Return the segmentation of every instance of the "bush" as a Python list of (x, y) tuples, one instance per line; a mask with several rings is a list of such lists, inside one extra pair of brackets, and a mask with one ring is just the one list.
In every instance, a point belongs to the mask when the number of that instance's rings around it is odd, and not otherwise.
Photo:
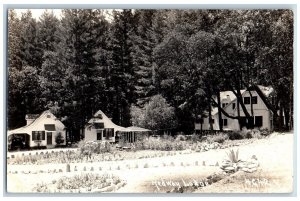
[(254, 138), (261, 139), (262, 137), (261, 132), (257, 129), (253, 129), (251, 132), (252, 138)]
[(267, 136), (271, 134), (271, 131), (270, 131), (266, 128), (262, 129), (259, 129), (261, 135), (263, 136)]
[(55, 139), (56, 145), (60, 145), (60, 144), (64, 143), (64, 139), (60, 131), (58, 134), (57, 132), (57, 136), (56, 134)]
[(228, 136), (230, 140), (237, 140), (244, 139), (245, 138), (241, 131), (235, 130), (233, 131), (228, 133)]
[(109, 142), (101, 142), (91, 141), (87, 142), (81, 141), (78, 144), (79, 150), (81, 155), (83, 155), (91, 157), (92, 154), (109, 153), (111, 153), (113, 150)]
[(183, 135), (177, 135), (176, 139), (174, 140), (179, 141), (186, 141), (187, 139), (187, 137)]
[(162, 137), (163, 140), (166, 140), (171, 141), (175, 139), (171, 136), (166, 134), (165, 133)]
[(58, 179), (58, 181), (53, 184), (53, 182), (48, 184), (38, 184), (32, 189), (34, 192), (53, 192), (53, 190), (51, 191), (49, 190), (53, 188), (55, 193), (58, 190), (63, 190), (61, 191), (69, 192), (75, 189), (84, 189), (88, 191), (90, 191), (93, 189), (103, 189), (108, 186), (110, 186), (113, 184), (118, 184), (122, 182), (120, 178), (118, 176), (106, 174), (101, 175), (92, 173), (85, 173), (80, 175), (76, 175), (69, 177), (64, 176)]
[(249, 131), (245, 126), (244, 128), (243, 126), (242, 131), (240, 131), (240, 133), (244, 140), (246, 137), (248, 139), (252, 138), (252, 134), (250, 129)]
[(222, 143), (229, 138), (228, 135), (223, 133), (218, 133), (220, 134), (207, 136), (206, 141), (210, 143), (216, 142), (218, 143)]
[(191, 135), (191, 141), (196, 142), (196, 141), (200, 141), (200, 136), (194, 133), (194, 134)]
[(186, 149), (189, 145), (187, 141), (182, 141), (176, 140), (172, 137), (167, 135), (159, 139), (151, 138), (146, 138), (140, 141), (135, 143), (135, 150), (159, 150), (163, 151), (180, 150)]

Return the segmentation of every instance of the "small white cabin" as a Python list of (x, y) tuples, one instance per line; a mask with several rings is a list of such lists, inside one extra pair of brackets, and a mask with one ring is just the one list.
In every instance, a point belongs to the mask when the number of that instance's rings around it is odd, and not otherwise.
[(114, 143), (119, 141), (132, 143), (136, 141), (139, 137), (141, 133), (146, 133), (147, 135), (150, 131), (150, 130), (142, 128), (136, 127), (130, 127), (126, 128), (121, 126), (119, 126), (112, 122), (112, 120), (105, 115), (100, 109), (99, 111), (95, 113), (91, 119), (88, 122), (85, 127), (84, 134), (84, 140), (87, 141), (105, 141)]
[(30, 114), (26, 115), (27, 125), (7, 132), (8, 138), (8, 145), (11, 145), (13, 139), (16, 138), (20, 139), (26, 148), (39, 147), (45, 147), (50, 148), (56, 146), (56, 139), (55, 141), (57, 135), (61, 135), (61, 141), (60, 145), (66, 145), (66, 133), (64, 124), (59, 120), (48, 110), (39, 115), (34, 114)]

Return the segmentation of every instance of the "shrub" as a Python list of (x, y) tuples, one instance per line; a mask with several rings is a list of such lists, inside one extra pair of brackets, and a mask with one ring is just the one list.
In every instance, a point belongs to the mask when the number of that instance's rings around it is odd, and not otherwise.
[(60, 145), (60, 144), (64, 143), (64, 139), (60, 131), (58, 134), (57, 132), (57, 136), (56, 134), (55, 139), (56, 145)]
[(146, 150), (150, 149), (151, 150), (171, 151), (174, 150), (183, 150), (189, 148), (189, 142), (187, 141), (182, 141), (174, 140), (174, 138), (170, 136), (165, 136), (165, 137), (158, 139), (154, 138), (150, 138), (144, 139), (142, 141), (135, 144), (135, 149)]
[(187, 139), (187, 137), (183, 135), (177, 135), (176, 139), (174, 140), (179, 141), (186, 141)]
[(111, 153), (113, 150), (111, 144), (108, 142), (104, 142), (90, 141), (86, 142), (80, 141), (78, 144), (79, 150), (81, 155), (83, 155), (91, 157), (92, 154), (109, 153)]
[(194, 134), (191, 135), (191, 141), (194, 142), (199, 141), (200, 140), (200, 136), (194, 133)]
[(260, 130), (256, 129), (253, 129), (251, 133), (252, 137), (254, 138), (261, 139), (262, 137)]
[(228, 133), (228, 136), (230, 140), (235, 140), (244, 139), (244, 137), (241, 133), (241, 131), (235, 130), (233, 131)]
[(166, 134), (165, 133), (162, 137), (163, 140), (167, 140), (171, 141), (175, 139), (171, 136)]
[[(102, 189), (113, 184), (117, 184), (121, 183), (121, 179), (119, 177), (112, 175), (108, 174), (98, 175), (100, 174), (89, 173), (85, 173), (80, 175), (76, 175), (69, 177), (64, 176), (60, 178), (59, 178), (57, 182), (48, 184), (37, 184), (33, 189), (34, 192), (50, 192), (49, 188), (50, 189), (53, 189), (54, 187), (54, 191), (59, 190), (64, 190), (71, 191), (71, 190), (84, 188), (89, 190), (90, 191), (93, 189)], [(50, 186), (50, 188), (47, 187)]]
[(207, 137), (206, 141), (210, 143), (216, 142), (218, 143), (222, 143), (229, 138), (228, 135), (223, 133), (220, 133), (216, 135), (211, 135)]
[(240, 131), (240, 135), (244, 138), (243, 139), (247, 138), (248, 139), (252, 138), (252, 134), (250, 129), (249, 131), (245, 126), (244, 128), (243, 126), (242, 131)]
[(271, 134), (271, 131), (270, 131), (266, 128), (262, 129), (259, 129), (261, 135), (263, 136), (267, 136)]

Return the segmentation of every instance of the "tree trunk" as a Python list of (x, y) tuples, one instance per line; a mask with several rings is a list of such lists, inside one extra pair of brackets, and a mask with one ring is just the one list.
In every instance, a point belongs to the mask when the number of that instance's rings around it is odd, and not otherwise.
[(287, 132), (290, 128), (290, 121), (289, 123), (290, 119), (289, 109), (285, 108), (284, 111), (284, 113), (285, 117), (284, 115), (285, 121), (285, 130), (287, 130)]
[(219, 108), (218, 106), (218, 111), (219, 125), (220, 131), (223, 131), (223, 127), (222, 116), (221, 110), (219, 109), (221, 106), (220, 93), (218, 90), (217, 95), (217, 101)]
[(241, 131), (242, 129), (241, 121), (240, 114), (240, 104), (238, 98), (237, 100), (237, 109), (238, 121), (240, 129)]
[(212, 104), (209, 104), (209, 108), (210, 106), (209, 111), (209, 120), (210, 130), (213, 130), (212, 118), (211, 111), (211, 106), (210, 105)]
[(293, 126), (294, 123), (293, 118), (293, 108), (294, 110), (293, 103), (293, 92), (291, 92), (290, 105), (290, 116), (289, 114), (290, 120), (289, 119), (290, 124), (289, 129), (292, 130), (293, 130), (294, 126), (293, 128), (294, 124)]
[(283, 129), (283, 119), (284, 121), (283, 116), (283, 109), (281, 103), (280, 106), (280, 111), (279, 116), (278, 129), (281, 130)]

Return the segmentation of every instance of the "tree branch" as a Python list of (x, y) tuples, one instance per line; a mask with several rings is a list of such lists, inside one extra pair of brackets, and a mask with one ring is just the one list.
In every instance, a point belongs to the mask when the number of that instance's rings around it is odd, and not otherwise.
[(225, 115), (223, 116), (225, 116), (232, 119), (239, 119), (239, 117), (229, 115), (213, 98), (210, 99), (218, 106), (219, 111), (223, 112), (221, 113)]

